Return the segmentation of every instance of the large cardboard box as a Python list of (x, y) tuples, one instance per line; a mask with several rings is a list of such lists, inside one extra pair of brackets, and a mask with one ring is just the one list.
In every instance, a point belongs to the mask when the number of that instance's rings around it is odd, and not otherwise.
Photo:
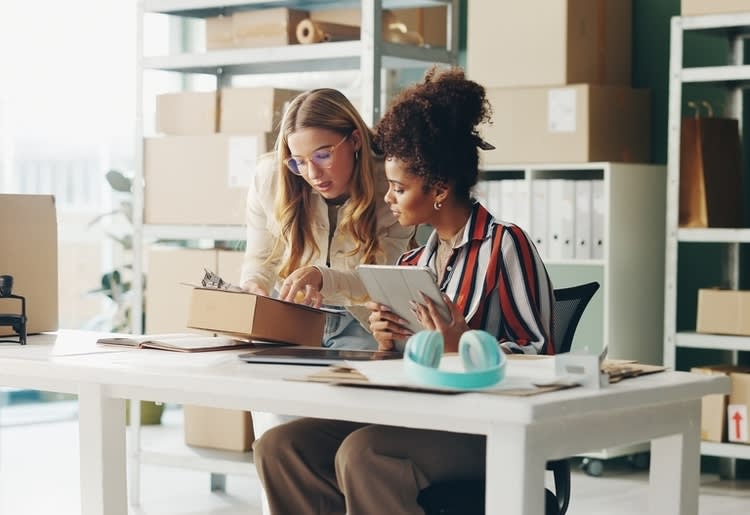
[[(724, 394), (714, 394), (703, 396), (701, 404), (702, 408), (701, 415), (701, 439), (707, 441), (719, 442), (726, 441), (726, 424), (727, 404), (728, 396)], [(713, 366), (693, 367), (690, 372), (705, 375), (714, 375), (727, 376), (737, 368), (730, 365), (717, 365)]]
[(510, 87), (594, 83), (631, 85), (632, 7), (630, 0), (472, 0), (468, 6), (467, 39), (467, 72), (469, 77), (487, 87)]
[(276, 134), (288, 103), (298, 95), (300, 91), (262, 87), (255, 88), (227, 88), (221, 90), (220, 113), (220, 133), (253, 133), (264, 132)]
[(215, 91), (209, 92), (185, 92), (161, 94), (156, 97), (156, 130), (161, 133), (171, 135), (194, 135), (211, 134), (217, 132), (218, 120), (218, 97)]
[(254, 439), (254, 435), (250, 413), (245, 411), (199, 406), (183, 405), (185, 440), (187, 445), (245, 452), (250, 450)]
[(256, 339), (319, 347), (321, 345), (326, 317), (326, 312), (317, 309), (272, 298), (249, 293), (205, 288), (192, 289), (188, 323), (189, 327)]
[(267, 133), (241, 135), (169, 136), (145, 139), (144, 155), (145, 199), (145, 222), (155, 224), (245, 224), (246, 193), (258, 158), (273, 147), (273, 137)]
[(730, 13), (737, 13), (741, 12), (750, 13), (750, 2), (747, 0), (682, 0), (681, 5), (681, 15), (685, 16), (700, 15)]
[(748, 413), (750, 413), (750, 369), (744, 369), (730, 373), (731, 385), (731, 392), (729, 396), (727, 410), (727, 441), (735, 443), (750, 443), (750, 435), (748, 429)]
[(190, 302), (191, 288), (181, 283), (196, 284), (202, 278), (204, 267), (221, 275), (217, 265), (217, 251), (213, 249), (191, 249), (169, 246), (151, 246), (148, 251), (146, 287), (146, 318), (145, 322), (146, 332), (152, 334), (189, 332), (187, 324)]
[(482, 137), (495, 146), (496, 150), (479, 152), (484, 164), (609, 161), (614, 162), (650, 162), (649, 91), (617, 86), (583, 84), (564, 87), (510, 88), (493, 88), (486, 91), (494, 113), (493, 124), (483, 126)]
[[(13, 275), (12, 293), (26, 298), (27, 334), (58, 330), (58, 308), (58, 265), (57, 252), (58, 248), (55, 197), (48, 195), (0, 194), (0, 275)], [(21, 314), (21, 305), (18, 299), (0, 298), (0, 313)], [(8, 336), (16, 334), (10, 326), (0, 326), (0, 336)]]
[(281, 46), (293, 44), (297, 44), (296, 30), (298, 23), (307, 17), (307, 12), (303, 11), (284, 8), (275, 8), (271, 9), (263, 9), (235, 12), (232, 16), (233, 47), (260, 47)]
[(711, 289), (700, 289), (698, 293), (698, 306), (696, 332), (735, 335), (750, 335), (750, 291)]

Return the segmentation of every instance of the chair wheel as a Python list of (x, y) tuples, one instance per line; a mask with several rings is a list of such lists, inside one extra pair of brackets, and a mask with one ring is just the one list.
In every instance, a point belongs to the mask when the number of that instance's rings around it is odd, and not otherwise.
[(594, 477), (601, 477), (603, 473), (604, 469), (604, 464), (603, 460), (587, 458), (584, 458), (581, 464), (581, 468), (586, 475)]

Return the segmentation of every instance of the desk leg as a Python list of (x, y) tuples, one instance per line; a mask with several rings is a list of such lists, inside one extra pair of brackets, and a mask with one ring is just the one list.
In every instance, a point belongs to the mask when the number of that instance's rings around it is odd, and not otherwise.
[(656, 439), (651, 442), (651, 449), (649, 506), (651, 515), (697, 515), (700, 483), (700, 400), (686, 403), (680, 408), (685, 415), (680, 419), (685, 421), (681, 433)]
[(124, 400), (109, 398), (105, 395), (101, 385), (93, 384), (81, 384), (79, 391), (79, 419), (81, 498), (81, 515), (127, 515), (125, 432), (125, 407)]
[(501, 425), (493, 428), (487, 435), (486, 466), (487, 471), (486, 482), (486, 502), (485, 513), (490, 514), (504, 513), (522, 515), (536, 515), (544, 513), (544, 478), (545, 462), (543, 456), (537, 452), (539, 448), (531, 439), (528, 426)]

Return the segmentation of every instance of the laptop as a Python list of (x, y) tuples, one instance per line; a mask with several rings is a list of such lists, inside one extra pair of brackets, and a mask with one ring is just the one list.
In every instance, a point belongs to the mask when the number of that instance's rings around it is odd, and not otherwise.
[(339, 364), (344, 361), (364, 361), (400, 359), (404, 356), (401, 352), (391, 351), (379, 351), (332, 349), (317, 347), (276, 347), (260, 349), (238, 355), (240, 359), (249, 363), (282, 364), (316, 366), (325, 366)]

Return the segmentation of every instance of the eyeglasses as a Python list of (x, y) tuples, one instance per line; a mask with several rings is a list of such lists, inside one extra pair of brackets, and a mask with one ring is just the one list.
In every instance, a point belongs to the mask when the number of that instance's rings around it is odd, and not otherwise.
[(350, 137), (351, 133), (345, 136), (340, 142), (334, 145), (316, 150), (310, 156), (292, 156), (285, 160), (285, 164), (290, 171), (297, 175), (302, 175), (306, 173), (308, 168), (308, 162), (312, 162), (316, 167), (329, 169), (333, 164), (333, 155), (336, 149), (345, 141)]

